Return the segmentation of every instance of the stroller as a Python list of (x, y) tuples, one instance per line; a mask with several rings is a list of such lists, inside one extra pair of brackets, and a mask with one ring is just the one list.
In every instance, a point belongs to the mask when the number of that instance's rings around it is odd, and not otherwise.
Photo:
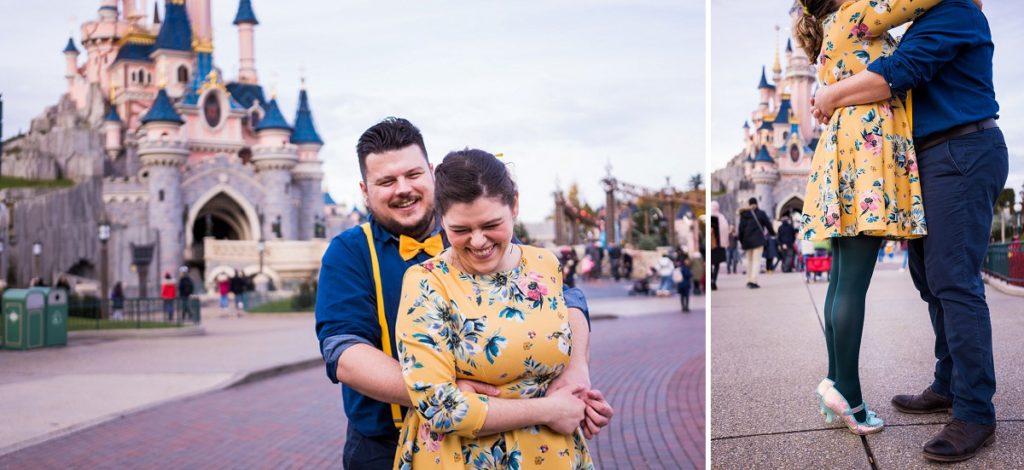
[(656, 269), (651, 267), (648, 276), (634, 282), (631, 289), (628, 293), (629, 296), (642, 295), (651, 296), (656, 295), (657, 291), (656, 292), (657, 287), (660, 283), (660, 278), (657, 273)]
[(812, 280), (812, 274), (815, 281), (819, 278), (821, 273), (825, 273), (825, 279), (829, 281), (829, 274), (831, 267), (831, 257), (827, 255), (821, 256), (810, 256), (806, 258), (805, 277), (805, 282), (809, 284)]

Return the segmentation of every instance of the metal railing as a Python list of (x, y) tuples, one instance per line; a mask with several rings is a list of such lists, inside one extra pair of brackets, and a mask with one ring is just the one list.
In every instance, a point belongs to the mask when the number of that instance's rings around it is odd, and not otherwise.
[(108, 299), (84, 298), (68, 298), (69, 329), (74, 330), (94, 329), (99, 330), (103, 329), (154, 328), (177, 327), (185, 325), (199, 325), (201, 321), (201, 305), (198, 298), (193, 297), (188, 299), (176, 299), (169, 301), (157, 298), (131, 298), (116, 302)]
[(1024, 246), (1019, 241), (1017, 242), (998, 244), (992, 244), (989, 246), (983, 266), (983, 271), (988, 274), (1012, 285), (1020, 286), (1024, 287)]

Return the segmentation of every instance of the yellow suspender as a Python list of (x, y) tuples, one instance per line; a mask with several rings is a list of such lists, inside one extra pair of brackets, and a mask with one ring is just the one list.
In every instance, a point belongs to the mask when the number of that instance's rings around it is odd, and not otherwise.
[[(375, 285), (378, 319), (382, 334), (382, 347), (383, 351), (387, 356), (392, 357), (392, 353), (390, 341), (390, 332), (386, 318), (382, 293), (382, 285), (378, 260), (371, 228), (369, 223), (364, 223), (361, 227), (366, 235), (372, 267)], [(396, 404), (390, 404), (394, 426), (401, 428), (403, 424), (403, 420), (400, 407)]]

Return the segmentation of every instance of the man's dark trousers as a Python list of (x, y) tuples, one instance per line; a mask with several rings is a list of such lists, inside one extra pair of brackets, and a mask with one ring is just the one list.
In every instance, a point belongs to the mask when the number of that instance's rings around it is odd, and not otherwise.
[(1008, 173), (1008, 153), (1001, 129), (991, 128), (952, 139), (917, 153), (928, 236), (909, 242), (909, 265), (914, 283), (927, 304), (936, 338), (935, 347), (936, 364), (934, 381), (930, 388), (936, 393), (954, 399), (953, 416), (958, 419), (979, 424), (995, 424), (995, 412), (992, 400), (996, 386), (993, 359), (991, 323), (980, 271), (988, 247), (995, 200), (1005, 183)]
[(396, 453), (398, 433), (396, 428), (396, 432), (393, 436), (373, 437), (365, 436), (356, 430), (349, 423), (343, 454), (343, 465), (346, 470), (392, 470)]

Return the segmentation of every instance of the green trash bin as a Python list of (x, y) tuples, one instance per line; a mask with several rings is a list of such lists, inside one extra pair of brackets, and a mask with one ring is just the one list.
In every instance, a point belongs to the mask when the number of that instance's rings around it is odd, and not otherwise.
[(2, 301), (4, 349), (24, 350), (44, 346), (44, 328), (46, 304), (48, 289), (40, 288), (33, 289), (9, 289), (4, 293)]
[(68, 309), (67, 292), (63, 289), (50, 289), (47, 294), (46, 311), (44, 333), (44, 342), (45, 346), (66, 346), (68, 333)]

